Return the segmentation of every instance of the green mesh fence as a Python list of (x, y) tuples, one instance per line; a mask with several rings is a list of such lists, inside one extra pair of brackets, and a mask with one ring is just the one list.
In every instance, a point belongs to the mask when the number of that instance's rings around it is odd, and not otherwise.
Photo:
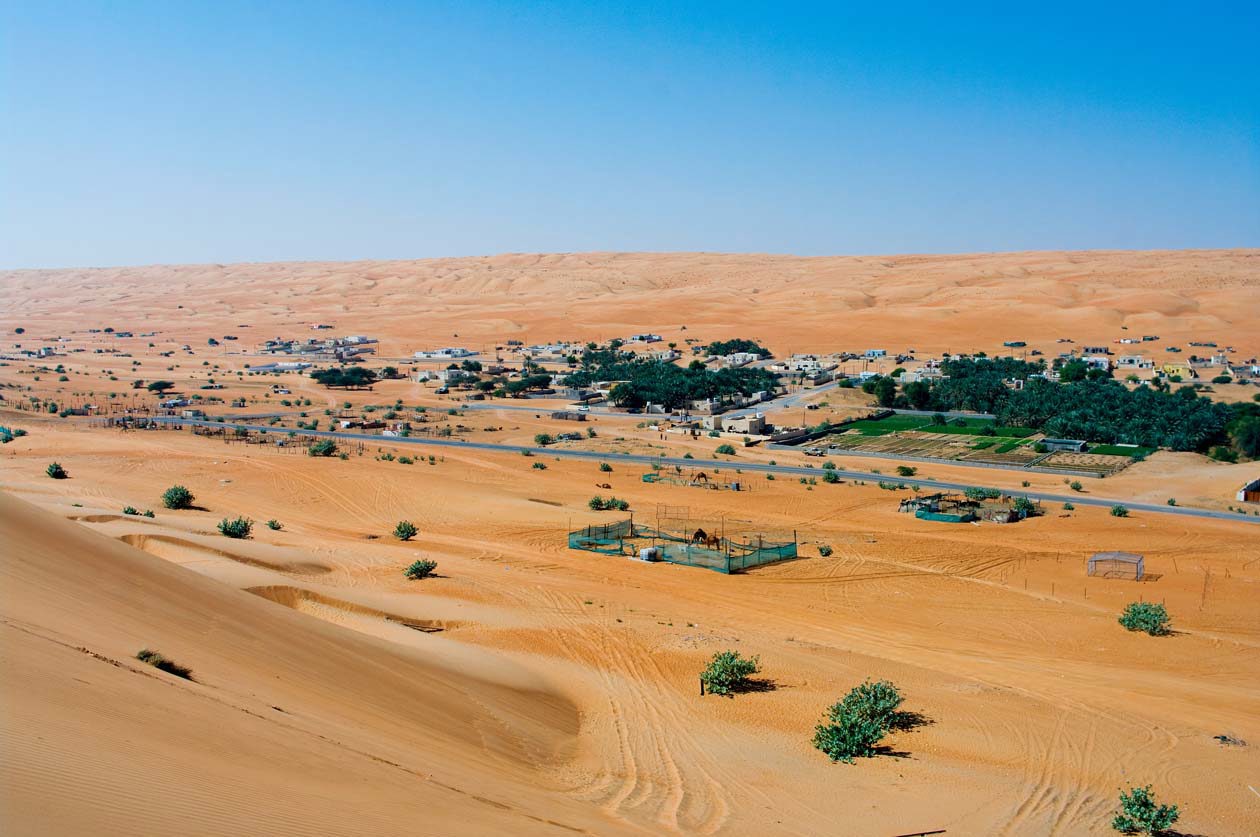
[(768, 542), (761, 538), (722, 538), (716, 544), (695, 542), (680, 534), (660, 531), (644, 526), (635, 526), (631, 520), (586, 527), (568, 534), (569, 548), (614, 555), (639, 556), (644, 549), (653, 548), (657, 560), (709, 569), (727, 574), (797, 557), (796, 542)]

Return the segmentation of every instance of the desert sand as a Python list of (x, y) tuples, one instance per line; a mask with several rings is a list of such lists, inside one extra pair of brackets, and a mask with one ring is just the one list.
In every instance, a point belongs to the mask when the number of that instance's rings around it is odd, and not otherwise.
[[(1184, 834), (1260, 834), (1260, 526), (1080, 507), (1005, 526), (935, 524), (897, 513), (897, 497), (873, 484), (811, 485), (752, 476), (740, 494), (645, 483), (640, 466), (579, 461), (467, 449), (414, 447), (415, 465), (380, 459), (389, 440), (328, 460), (171, 431), (123, 431), (11, 408), (24, 395), (100, 401), (135, 378), (228, 382), (222, 396), (267, 400), (261, 378), (227, 379), (255, 357), (205, 349), (208, 336), (306, 337), (313, 322), (381, 339), (375, 367), (424, 347), (607, 338), (650, 329), (670, 340), (757, 337), (778, 354), (867, 348), (997, 352), (1013, 338), (1052, 351), (1060, 337), (1108, 343), (1124, 331), (1159, 334), (1166, 344), (1212, 339), (1246, 356), (1260, 353), (1260, 251), (813, 258), (695, 254), (579, 254), (343, 264), (218, 265), (5, 272), (0, 324), (7, 344), (63, 335), (90, 347), (108, 344), (86, 330), (108, 325), (157, 335), (127, 342), (129, 359), (88, 352), (64, 357), (68, 382), (15, 360), (0, 368), (0, 423), (29, 431), (0, 449), (0, 826), (6, 834), (647, 834), (1108, 834), (1119, 788), (1149, 783), (1181, 807)], [(644, 520), (661, 504), (687, 509), (689, 524), (799, 538), (801, 557), (734, 576), (567, 549), (567, 530), (620, 517), (586, 508), (604, 482)], [(889, 754), (832, 765), (809, 741), (825, 708), (865, 678), (893, 680), (924, 723), (889, 737)], [(1225, 509), (1256, 467), (1163, 451), (1085, 490), (1098, 496)], [(302, 377), (283, 378), (317, 413), (342, 403), (455, 405), (412, 380), (383, 381), (370, 392), (329, 392)], [(712, 454), (713, 440), (668, 439), (627, 419), (598, 416), (589, 450)], [(717, 650), (759, 655), (766, 688), (729, 699), (698, 695), (697, 673)], [(539, 412), (490, 409), (457, 417), (474, 439), (521, 443), (558, 425)], [(1142, 583), (1085, 577), (1086, 557), (1103, 548), (1144, 553), (1150, 579)], [(1115, 621), (1122, 606), (1139, 598), (1166, 603), (1177, 633), (1161, 639), (1125, 632)], [(1063, 489), (1059, 477), (995, 471), (983, 479), (1001, 488)], [(186, 681), (135, 660), (139, 649), (152, 648), (193, 670)], [(221, 538), (214, 525), (239, 514), (259, 521), (250, 540)], [(197, 495), (193, 510), (164, 510), (160, 493), (178, 482)], [(400, 570), (419, 556), (439, 562), (436, 577), (408, 582)], [(400, 518), (415, 522), (420, 535), (403, 544), (388, 535)], [(934, 478), (975, 478), (974, 468), (931, 465)], [(861, 409), (861, 392), (833, 398), (829, 410)], [(161, 359), (156, 353), (187, 342), (199, 354)], [(71, 478), (50, 481), (43, 468), (55, 459)], [(749, 447), (731, 465), (773, 456)], [(121, 514), (124, 505), (155, 511), (152, 518)], [(843, 468), (889, 466), (852, 459)]]

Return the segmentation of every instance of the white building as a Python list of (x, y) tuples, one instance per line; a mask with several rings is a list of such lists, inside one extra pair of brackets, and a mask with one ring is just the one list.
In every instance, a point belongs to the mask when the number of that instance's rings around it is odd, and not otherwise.
[(869, 349), (865, 351), (863, 356), (868, 359), (874, 359), (884, 357), (888, 354), (885, 349)]
[(463, 358), (475, 356), (478, 353), (463, 347), (445, 347), (436, 350), (418, 351), (414, 352), (414, 358), (419, 359), (448, 360), (458, 358)]

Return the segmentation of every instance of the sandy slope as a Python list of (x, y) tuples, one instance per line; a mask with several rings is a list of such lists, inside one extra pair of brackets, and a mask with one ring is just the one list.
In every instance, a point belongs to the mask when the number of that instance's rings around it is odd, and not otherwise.
[[(469, 672), (436, 664), (414, 649), (330, 626), (179, 568), (7, 496), (0, 500), (0, 537), (3, 541), (4, 815), (6, 834), (167, 834), (451, 833), (476, 820), (480, 828), (503, 833), (560, 833), (572, 828), (606, 833), (618, 828), (594, 811), (539, 789), (536, 765), (572, 749), (579, 722), (575, 707), (538, 678), (508, 666)], [(193, 684), (154, 670), (132, 659), (146, 645), (195, 664)]]

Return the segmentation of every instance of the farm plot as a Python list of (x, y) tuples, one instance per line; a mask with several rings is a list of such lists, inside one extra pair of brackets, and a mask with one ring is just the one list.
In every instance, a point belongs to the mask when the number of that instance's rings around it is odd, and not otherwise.
[(1055, 452), (1036, 464), (1041, 466), (1065, 470), (1077, 471), (1083, 474), (1094, 474), (1103, 478), (1117, 473), (1133, 462), (1132, 458), (1126, 455), (1119, 456), (1089, 452), (1085, 453)]

